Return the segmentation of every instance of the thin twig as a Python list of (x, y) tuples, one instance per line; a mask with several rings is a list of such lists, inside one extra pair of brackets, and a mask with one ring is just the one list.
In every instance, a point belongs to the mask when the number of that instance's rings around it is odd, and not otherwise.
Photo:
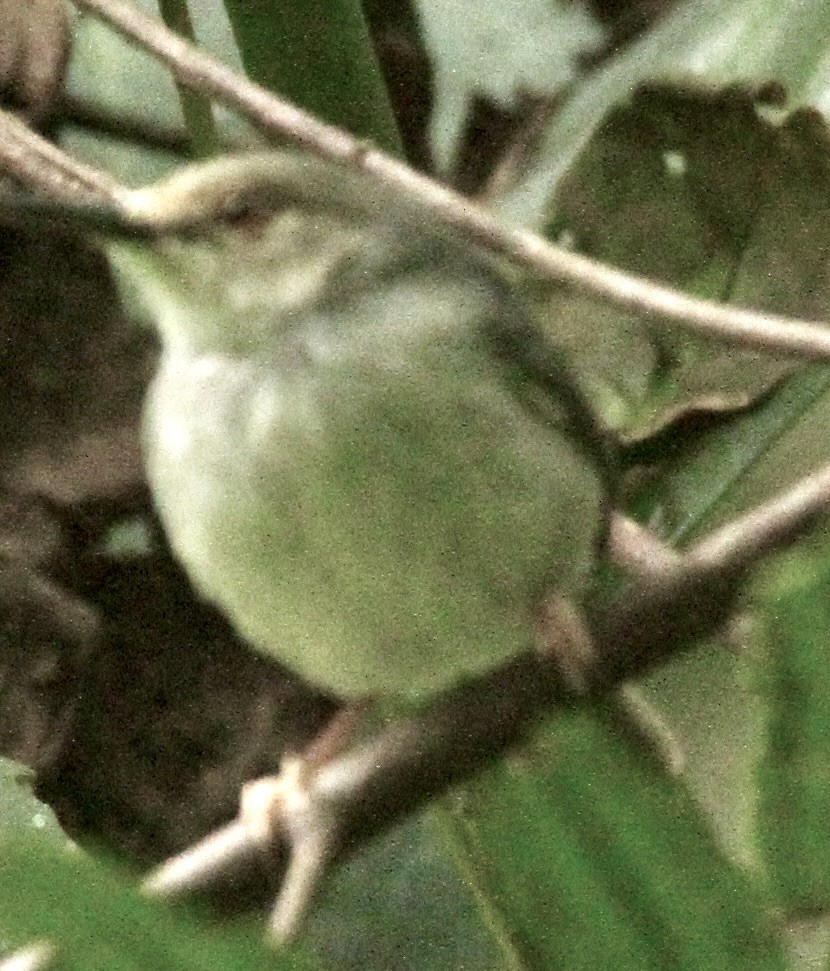
[(250, 828), (238, 819), (215, 831), (195, 846), (187, 849), (166, 861), (164, 866), (150, 873), (142, 884), (142, 888), (148, 895), (163, 899), (173, 899), (212, 885), (220, 879), (228, 879), (260, 861), (262, 857), (262, 847), (251, 838)]
[(103, 203), (121, 207), (126, 197), (127, 189), (105, 173), (77, 161), (36, 133), (11, 112), (0, 109), (0, 170), (30, 188), (40, 190), (52, 200), (76, 203)]
[(749, 568), (763, 556), (791, 544), (825, 515), (830, 507), (830, 465), (800, 480), (791, 489), (710, 534), (700, 541), (684, 557), (698, 569), (725, 568), (730, 565), (735, 569)]
[(180, 82), (242, 112), (265, 130), (283, 137), (321, 157), (362, 170), (405, 195), (446, 224), (493, 253), (499, 254), (530, 270), (547, 281), (579, 287), (581, 291), (622, 308), (717, 339), (771, 352), (830, 361), (830, 329), (814, 322), (753, 312), (694, 298), (562, 249), (531, 233), (507, 228), (481, 207), (338, 128), (326, 124), (239, 75), (219, 61), (178, 37), (158, 22), (122, 0), (72, 0), (79, 8), (91, 11), (162, 60)]
[(293, 845), (291, 854), (281, 889), (269, 920), (267, 940), (277, 946), (296, 939), (302, 930), (316, 896), (333, 859), (333, 854), (326, 838), (326, 832), (310, 834)]

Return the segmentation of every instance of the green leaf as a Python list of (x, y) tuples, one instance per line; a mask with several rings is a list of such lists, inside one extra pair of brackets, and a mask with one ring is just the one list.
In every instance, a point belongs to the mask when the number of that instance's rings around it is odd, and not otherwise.
[(501, 971), (500, 955), (489, 934), (470, 888), (456, 870), (432, 811), (402, 823), (347, 858), (332, 875), (321, 901), (313, 912), (304, 942), (328, 966), (341, 971), (388, 971), (393, 968), (417, 971), (445, 971), (452, 968), (469, 968), (478, 971)]
[(651, 673), (642, 686), (647, 698), (666, 721), (683, 754), (682, 782), (711, 823), (717, 840), (729, 859), (743, 867), (757, 869), (759, 864), (756, 835), (757, 788), (755, 770), (762, 743), (764, 711), (758, 696), (754, 657), (751, 650), (734, 650), (721, 640), (702, 645)]
[(808, 473), (815, 471), (830, 459), (826, 428), (830, 419), (830, 368), (822, 365), (811, 365), (801, 369), (755, 408), (720, 427), (677, 443), (676, 454), (667, 456), (662, 473), (635, 504), (661, 534), (674, 543), (688, 540), (770, 498)]
[(826, 545), (790, 554), (767, 570), (757, 589), (759, 633), (764, 647), (762, 687), (769, 714), (765, 756), (758, 769), (760, 796), (759, 831), (770, 883), (788, 913), (814, 913), (830, 907), (830, 750), (827, 743), (827, 728), (830, 720), (830, 566)]
[(3, 842), (0, 854), (0, 932), (21, 947), (32, 940), (48, 940), (56, 945), (62, 969), (69, 971), (218, 971), (300, 971), (314, 968), (311, 960), (295, 949), (277, 954), (266, 950), (258, 934), (229, 929), (217, 933), (142, 897), (134, 890), (126, 889), (123, 877), (112, 869), (76, 854), (62, 854), (28, 841)]
[[(614, 112), (561, 187), (561, 206), (553, 235), (566, 234), (570, 244), (583, 253), (700, 296), (774, 312), (817, 319), (830, 314), (830, 282), (825, 271), (830, 240), (830, 189), (825, 162), (827, 139), (799, 122), (778, 129), (758, 118), (751, 100), (737, 93), (704, 99), (664, 89), (640, 92), (627, 107)], [(640, 439), (687, 414), (745, 408), (796, 368), (793, 361), (710, 340), (605, 307), (574, 294), (553, 293), (549, 305), (550, 330), (568, 350), (587, 393), (598, 403), (609, 423), (628, 438)]]
[(541, 755), (518, 755), (465, 789), (453, 824), (470, 875), (501, 930), (509, 967), (586, 969), (745, 968), (783, 968), (783, 958), (766, 923), (764, 901), (751, 880), (724, 859), (706, 823), (683, 790), (652, 771), (638, 755), (588, 714), (573, 712), (554, 725)]
[(779, 121), (800, 110), (815, 110), (827, 118), (830, 60), (826, 57), (828, 33), (830, 29), (830, 6), (823, 3), (785, 5), (773, 0), (686, 0), (657, 22), (653, 29), (598, 71), (587, 77), (557, 114), (532, 166), (525, 172), (520, 182), (498, 202), (498, 211), (513, 221), (539, 228), (550, 218), (561, 179), (568, 173), (610, 111), (628, 100), (636, 89), (647, 84), (666, 84), (709, 95), (737, 86), (748, 92), (762, 92), (765, 100), (775, 105)]
[(372, 139), (381, 148), (399, 155), (401, 143), (383, 78), (372, 47), (360, 0), (259, 0), (223, 0), (246, 71), (251, 79), (333, 124), (343, 127), (358, 137)]

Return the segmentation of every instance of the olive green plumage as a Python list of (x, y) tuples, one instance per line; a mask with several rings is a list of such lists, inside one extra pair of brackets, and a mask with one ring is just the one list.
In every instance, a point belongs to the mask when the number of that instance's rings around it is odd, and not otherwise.
[(590, 423), (559, 363), (491, 264), (369, 180), (296, 155), (274, 153), (227, 160), (189, 169), (134, 197), (135, 215), (165, 229), (154, 242), (112, 244), (113, 260), (128, 284), (136, 287), (163, 336), (163, 357), (146, 406), (145, 441), (149, 481), (172, 545), (201, 593), (220, 606), (256, 649), (279, 659), (318, 686), (346, 696), (385, 694), (417, 700), (532, 647), (534, 612), (547, 592), (578, 593), (590, 567), (603, 521), (603, 485)]

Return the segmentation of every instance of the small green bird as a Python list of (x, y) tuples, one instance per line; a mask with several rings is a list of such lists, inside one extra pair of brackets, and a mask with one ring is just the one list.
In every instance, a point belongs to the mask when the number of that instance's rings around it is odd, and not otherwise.
[(220, 607), (255, 649), (278, 659), (317, 686), (348, 698), (377, 694), (415, 702), (533, 647), (535, 614), (546, 596), (580, 594), (604, 526), (604, 481), (599, 434), (553, 349), (535, 329), (504, 279), (484, 256), (368, 178), (302, 155), (271, 153), (226, 159), (184, 169), (165, 182), (133, 193), (133, 216), (160, 231), (156, 238), (112, 241), (109, 252), (121, 279), (138, 294), (161, 332), (163, 355), (147, 401), (144, 434), (149, 481), (171, 545), (201, 593)]

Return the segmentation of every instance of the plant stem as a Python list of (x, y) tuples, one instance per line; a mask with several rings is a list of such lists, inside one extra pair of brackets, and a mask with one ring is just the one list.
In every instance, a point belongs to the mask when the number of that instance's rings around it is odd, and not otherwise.
[[(220, 140), (218, 136), (210, 100), (201, 93), (176, 80), (176, 84), (186, 127), (190, 135), (193, 152), (196, 157), (206, 158), (220, 151)], [(191, 41), (196, 40), (186, 0), (159, 0), (159, 10), (167, 26), (172, 30)]]

